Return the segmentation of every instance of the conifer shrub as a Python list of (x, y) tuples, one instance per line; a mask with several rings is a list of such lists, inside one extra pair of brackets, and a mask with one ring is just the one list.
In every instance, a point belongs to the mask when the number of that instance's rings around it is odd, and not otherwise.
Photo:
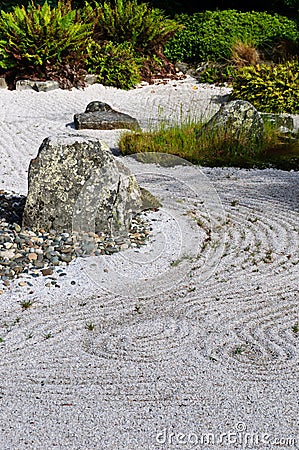
[(299, 114), (299, 60), (293, 60), (281, 64), (273, 65), (260, 64), (253, 66), (244, 67), (239, 69), (232, 82), (233, 91), (231, 97), (233, 99), (240, 99), (245, 100), (251, 103), (261, 112), (278, 113), (284, 113)]

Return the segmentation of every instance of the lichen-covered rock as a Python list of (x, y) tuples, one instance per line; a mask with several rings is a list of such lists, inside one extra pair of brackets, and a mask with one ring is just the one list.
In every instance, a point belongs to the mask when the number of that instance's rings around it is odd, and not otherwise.
[(137, 120), (129, 115), (115, 111), (108, 104), (98, 101), (93, 101), (87, 105), (87, 107), (84, 113), (74, 115), (74, 123), (76, 129), (100, 129), (104, 130), (121, 129), (135, 129), (135, 130), (140, 128)]
[(228, 130), (233, 136), (244, 144), (248, 143), (248, 145), (252, 144), (256, 145), (263, 139), (264, 131), (264, 124), (260, 114), (253, 105), (246, 101), (240, 100), (235, 100), (222, 105), (218, 111), (203, 128), (203, 131), (206, 132), (220, 128), (223, 130)]
[(140, 187), (142, 198), (141, 196), (142, 202), (142, 209), (143, 211), (148, 210), (156, 210), (160, 208), (161, 206), (161, 204), (159, 200), (150, 192), (146, 189), (141, 187), (141, 189)]
[(35, 227), (47, 230), (53, 229), (57, 231), (104, 231), (121, 233), (128, 230), (133, 215), (142, 209), (142, 195), (135, 178), (125, 166), (112, 155), (107, 144), (94, 138), (72, 135), (63, 135), (56, 137), (50, 137), (44, 140), (39, 150), (37, 157), (31, 161), (28, 178), (28, 194), (23, 215), (23, 226)]
[(261, 113), (261, 116), (265, 124), (266, 122), (278, 129), (282, 128), (286, 129), (290, 132), (292, 132), (294, 128), (294, 120), (292, 116), (288, 114), (283, 114), (265, 113)]

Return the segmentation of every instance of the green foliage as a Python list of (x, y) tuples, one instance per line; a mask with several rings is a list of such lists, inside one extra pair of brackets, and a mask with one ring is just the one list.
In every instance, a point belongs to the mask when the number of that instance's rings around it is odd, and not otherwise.
[[(29, 0), (11, 0), (7, 1), (7, 0), (2, 1), (0, 0), (0, 9), (5, 11), (7, 12), (12, 11), (14, 7), (19, 6), (23, 6), (26, 8), (32, 2)], [(73, 9), (74, 8), (79, 8), (84, 7), (85, 1), (86, 0), (73, 0), (71, 1)], [(47, 0), (48, 5), (52, 8), (56, 8), (58, 4), (58, 0)], [(35, 5), (42, 5), (44, 4), (46, 0), (36, 0), (34, 1)]]
[(228, 129), (215, 128), (208, 133), (204, 132), (204, 123), (191, 123), (174, 126), (169, 128), (162, 127), (158, 131), (148, 132), (122, 133), (119, 143), (119, 147), (123, 155), (149, 152), (157, 154), (157, 163), (159, 159), (159, 153), (165, 153), (172, 154), (196, 164), (207, 166), (233, 166), (249, 168), (256, 167), (275, 167), (287, 170), (299, 170), (299, 143), (298, 139), (281, 136), (276, 130), (266, 125), (263, 140), (254, 147), (248, 145), (248, 140), (243, 141)]
[(248, 146), (248, 139), (236, 136), (234, 132), (228, 128), (224, 129), (218, 128), (214, 130), (205, 131), (205, 125), (201, 123), (193, 123), (167, 128), (164, 127), (158, 131), (150, 132), (127, 133), (121, 136), (119, 146), (123, 154), (130, 154), (148, 152), (169, 153), (188, 160), (193, 163), (197, 164), (213, 166), (232, 165), (249, 166), (262, 154), (264, 142), (259, 142), (254, 146)]
[(282, 64), (272, 65), (260, 65), (244, 67), (239, 70), (232, 83), (233, 89), (232, 98), (246, 100), (253, 104), (259, 111), (277, 113), (288, 113), (299, 114), (299, 61), (290, 61)]
[(64, 62), (65, 64), (71, 60), (78, 61), (84, 53), (89, 38), (92, 32), (92, 22), (85, 24), (81, 22), (80, 17), (77, 11), (72, 9), (70, 1), (65, 2), (61, 0), (58, 3), (57, 8), (52, 9), (46, 1), (43, 6), (31, 4), (28, 8), (16, 6), (13, 11), (8, 13), (3, 11), (0, 12), (0, 67), (3, 69), (10, 69), (14, 68), (21, 70), (27, 67), (35, 66), (45, 70), (47, 64)]
[(105, 1), (102, 5), (97, 3), (95, 8), (97, 19), (94, 38), (98, 41), (110, 41), (117, 43), (130, 42), (134, 49), (136, 51), (143, 55), (150, 55), (154, 53), (158, 54), (167, 41), (173, 36), (180, 27), (175, 21), (166, 18), (162, 11), (155, 8), (151, 8), (145, 3), (138, 4), (136, 0), (112, 0), (111, 2)]
[[(23, 6), (27, 7), (30, 2), (30, 0), (8, 0), (10, 1), (4, 0), (6, 1), (0, 1), (0, 9), (7, 12), (11, 11), (17, 6), (21, 7)], [(53, 7), (53, 8), (57, 6), (57, 0), (48, 0), (48, 2), (49, 6)], [(37, 4), (43, 4), (45, 0), (38, 0), (34, 2)]]
[(89, 72), (97, 74), (99, 82), (105, 85), (117, 87), (123, 89), (130, 89), (140, 82), (140, 61), (135, 57), (131, 43), (126, 42), (116, 45), (111, 41), (101, 45), (93, 41), (89, 43), (87, 50), (88, 54), (87, 65)]
[(223, 65), (214, 63), (210, 65), (201, 72), (197, 78), (199, 82), (204, 83), (208, 83), (212, 84), (217, 83), (231, 82), (234, 77), (236, 72), (236, 68), (231, 65)]
[(177, 21), (186, 27), (177, 33), (175, 37), (168, 42), (165, 49), (165, 55), (173, 61), (195, 62), (206, 61), (228, 61), (232, 56), (232, 48), (236, 41), (247, 42), (264, 51), (271, 51), (273, 46), (282, 41), (287, 41), (297, 44), (299, 33), (295, 22), (277, 14), (271, 15), (264, 12), (239, 12), (235, 10), (226, 10), (218, 11), (207, 11), (200, 13), (196, 13), (190, 16), (183, 14), (175, 17)]

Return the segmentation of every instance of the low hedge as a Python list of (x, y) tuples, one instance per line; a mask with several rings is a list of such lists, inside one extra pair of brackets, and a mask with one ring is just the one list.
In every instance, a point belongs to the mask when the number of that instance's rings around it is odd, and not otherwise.
[(195, 63), (203, 61), (226, 61), (232, 58), (232, 48), (237, 41), (251, 44), (269, 54), (273, 53), (273, 49), (277, 48), (281, 42), (287, 43), (293, 46), (297, 46), (299, 35), (298, 28), (295, 22), (283, 16), (276, 14), (272, 15), (264, 12), (239, 12), (234, 10), (214, 11), (207, 11), (200, 13), (196, 13), (190, 16), (185, 14), (176, 16), (176, 20), (181, 24), (184, 25), (184, 29), (178, 32), (167, 44), (165, 49), (165, 53), (168, 58), (173, 61), (182, 61), (191, 63)]

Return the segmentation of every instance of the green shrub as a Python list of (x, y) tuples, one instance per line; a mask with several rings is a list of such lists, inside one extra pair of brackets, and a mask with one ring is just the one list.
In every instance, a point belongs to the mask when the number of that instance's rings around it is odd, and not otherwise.
[(116, 45), (111, 41), (101, 45), (93, 41), (87, 47), (88, 54), (87, 65), (90, 73), (95, 73), (98, 77), (98, 81), (104, 85), (113, 86), (123, 89), (130, 89), (140, 82), (140, 63), (134, 54), (132, 46), (130, 43), (126, 42)]
[(183, 24), (185, 28), (177, 33), (175, 37), (170, 40), (165, 47), (165, 54), (171, 61), (197, 62), (204, 61), (226, 61), (231, 59), (233, 45), (238, 41), (251, 44), (265, 52), (271, 53), (274, 47), (283, 40), (297, 45), (299, 33), (295, 22), (277, 14), (271, 15), (264, 12), (239, 12), (235, 10), (226, 10), (220, 11), (207, 11), (200, 13), (196, 13), (190, 16), (183, 14), (175, 17), (180, 24)]
[(199, 82), (204, 83), (208, 83), (212, 84), (217, 83), (231, 82), (235, 75), (236, 71), (236, 67), (231, 65), (227, 65), (212, 63), (207, 67), (199, 74), (197, 78)]
[(83, 23), (78, 12), (72, 9), (70, 0), (66, 2), (59, 0), (57, 8), (52, 9), (46, 1), (43, 6), (32, 3), (27, 8), (16, 6), (12, 12), (7, 13), (3, 11), (0, 12), (0, 68), (4, 70), (13, 69), (20, 73), (35, 70), (39, 74), (46, 76), (48, 70), (53, 70), (53, 66), (62, 64), (77, 66), (86, 50), (87, 43), (92, 33), (92, 22)]
[(259, 111), (277, 113), (299, 113), (299, 61), (290, 61), (285, 63), (276, 65), (260, 65), (244, 67), (239, 70), (234, 79), (232, 84), (233, 88), (232, 98), (246, 100), (253, 104)]
[[(30, 0), (8, 0), (10, 1), (4, 0), (6, 1), (0, 1), (0, 9), (5, 11), (7, 12), (12, 11), (14, 7), (19, 6), (23, 6), (27, 7), (31, 2)], [(85, 1), (83, 0), (72, 0), (72, 7), (75, 8), (79, 8), (84, 7)], [(58, 4), (58, 0), (47, 0), (48, 5), (52, 8), (56, 8)], [(33, 2), (37, 5), (38, 4), (42, 5), (44, 4), (46, 0), (36, 0)]]
[(117, 43), (130, 42), (135, 50), (143, 54), (148, 54), (156, 49), (160, 49), (176, 32), (180, 28), (176, 22), (166, 18), (162, 11), (155, 8), (151, 8), (145, 3), (138, 4), (136, 0), (114, 0), (111, 2), (105, 2), (102, 4), (96, 4), (97, 25), (95, 29), (95, 35), (98, 41), (108, 40)]

